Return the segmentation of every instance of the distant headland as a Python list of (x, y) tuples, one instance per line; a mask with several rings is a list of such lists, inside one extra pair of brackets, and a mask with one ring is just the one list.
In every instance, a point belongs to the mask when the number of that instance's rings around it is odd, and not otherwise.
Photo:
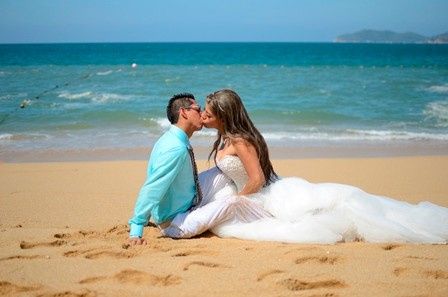
[(365, 29), (354, 33), (339, 35), (341, 36), (337, 36), (334, 42), (347, 43), (412, 43), (441, 44), (448, 43), (448, 32), (443, 33), (438, 35), (429, 37), (425, 36), (412, 32), (399, 33), (391, 31), (382, 31)]

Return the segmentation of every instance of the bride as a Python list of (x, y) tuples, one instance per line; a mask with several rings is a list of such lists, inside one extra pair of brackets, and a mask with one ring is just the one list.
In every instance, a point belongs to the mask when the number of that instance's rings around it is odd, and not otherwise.
[(298, 177), (278, 178), (269, 159), (268, 148), (263, 138), (250, 119), (238, 94), (231, 90), (224, 89), (208, 95), (206, 99), (206, 108), (202, 115), (204, 126), (217, 129), (218, 134), (209, 158), (213, 156), (216, 166), (200, 174), (199, 177), (204, 199), (203, 203), (208, 203), (231, 196), (239, 201), (240, 208), (236, 207), (230, 219), (213, 227), (211, 231), (221, 237), (234, 237), (243, 239), (309, 243), (331, 243), (349, 241), (435, 243), (446, 243), (448, 239), (448, 209), (428, 202), (422, 202), (416, 205), (370, 194), (352, 186), (332, 183), (314, 184)]

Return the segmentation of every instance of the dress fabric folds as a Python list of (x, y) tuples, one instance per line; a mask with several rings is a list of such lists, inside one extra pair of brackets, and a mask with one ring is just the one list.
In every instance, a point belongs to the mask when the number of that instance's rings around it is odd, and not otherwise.
[[(448, 237), (448, 209), (429, 202), (422, 202), (416, 205), (382, 196), (369, 194), (358, 188), (348, 185), (332, 183), (311, 183), (301, 178), (292, 177), (281, 179), (264, 188), (258, 193), (238, 198), (250, 200), (244, 208), (235, 210), (232, 218), (212, 228), (212, 232), (221, 237), (230, 237), (254, 240), (302, 243), (330, 243), (354, 241), (378, 242), (447, 243)], [(222, 158), (215, 167), (201, 173), (199, 178), (204, 198), (203, 203), (208, 203), (217, 199), (224, 199), (230, 195), (235, 195), (242, 189), (248, 178), (241, 161), (237, 156), (229, 155)]]

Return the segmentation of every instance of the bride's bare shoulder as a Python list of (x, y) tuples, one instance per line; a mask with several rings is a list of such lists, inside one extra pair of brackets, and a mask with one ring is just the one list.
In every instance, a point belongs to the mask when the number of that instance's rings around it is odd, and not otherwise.
[(247, 140), (241, 137), (236, 137), (231, 139), (232, 148), (236, 152), (234, 153), (244, 160), (247, 156), (251, 155), (257, 157), (257, 151), (254, 145), (252, 144)]
[(231, 137), (233, 138), (229, 138), (230, 143), (234, 146), (244, 146), (248, 147), (249, 146), (253, 146), (250, 142), (242, 137)]

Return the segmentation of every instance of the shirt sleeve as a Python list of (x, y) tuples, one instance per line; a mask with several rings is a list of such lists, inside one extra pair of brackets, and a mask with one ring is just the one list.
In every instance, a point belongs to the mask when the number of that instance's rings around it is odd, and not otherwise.
[(134, 213), (133, 217), (129, 220), (131, 237), (141, 237), (143, 234), (143, 230), (144, 226), (148, 221), (150, 217), (152, 209), (159, 204), (161, 200), (165, 195), (174, 180), (182, 168), (185, 163), (186, 159), (188, 153), (186, 149), (178, 148), (166, 152), (158, 156), (153, 165), (152, 172), (148, 172), (146, 180), (141, 189), (135, 205)]

